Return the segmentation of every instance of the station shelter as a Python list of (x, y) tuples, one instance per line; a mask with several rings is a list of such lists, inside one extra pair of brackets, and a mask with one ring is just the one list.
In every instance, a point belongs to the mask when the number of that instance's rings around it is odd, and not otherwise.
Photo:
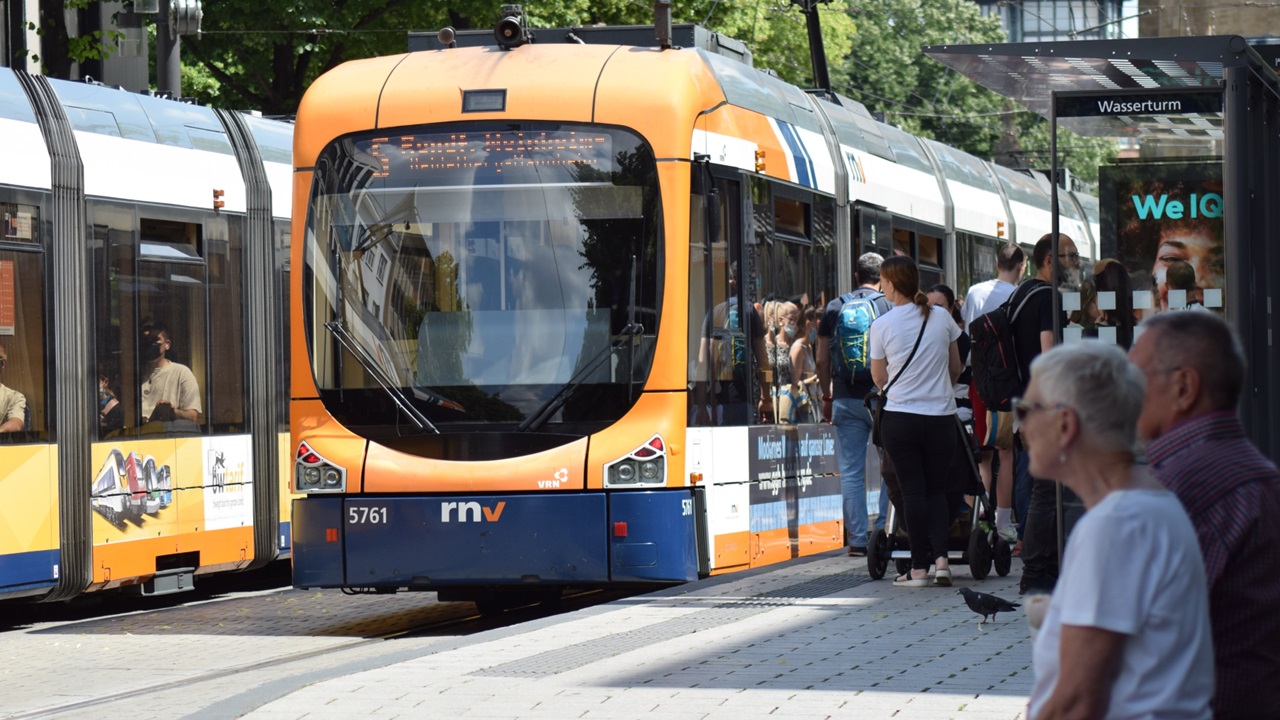
[[(1083, 181), (1097, 187), (1097, 244), (1078, 248), (1081, 259), (1057, 270), (1061, 293), (1053, 294), (1070, 321), (1060, 330), (1063, 343), (1093, 337), (1126, 345), (1141, 331), (1140, 319), (1155, 313), (1181, 310), (1220, 313), (1239, 333), (1247, 363), (1246, 390), (1239, 409), (1250, 439), (1273, 460), (1280, 459), (1280, 365), (1276, 345), (1280, 338), (1275, 297), (1280, 282), (1280, 77), (1259, 54), (1237, 35), (1063, 42), (925, 46), (923, 52), (961, 74), (1051, 121), (1052, 176), (1065, 164), (1058, 133), (1064, 129), (1077, 135), (1114, 138), (1120, 151)], [(1053, 228), (1058, 229), (1058, 183), (1053, 192)], [(1055, 263), (1061, 262), (1055, 239)]]

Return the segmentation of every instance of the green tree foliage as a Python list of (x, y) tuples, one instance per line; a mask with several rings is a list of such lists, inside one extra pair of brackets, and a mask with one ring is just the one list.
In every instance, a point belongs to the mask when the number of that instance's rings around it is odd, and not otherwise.
[[(921, 53), (922, 45), (1004, 41), (997, 18), (983, 16), (972, 0), (834, 0), (818, 7), (833, 90), (862, 103), (904, 129), (1016, 167), (1048, 167), (1048, 126), (1042, 119), (980, 87)], [(407, 29), (432, 31), (447, 25), (460, 29), (490, 30), (501, 15), (502, 0), (476, 0), (464, 4), (439, 0), (298, 0), (288, 3), (264, 3), (254, 0), (205, 0), (202, 36), (183, 38), (184, 92), (212, 106), (259, 109), (268, 114), (294, 113), (306, 87), (322, 73), (348, 59), (404, 53)], [(748, 44), (756, 65), (802, 87), (812, 87), (813, 77), (805, 17), (798, 6), (785, 0), (749, 3), (714, 0), (673, 0), (674, 21), (697, 23)], [(651, 24), (652, 4), (636, 0), (541, 0), (524, 3), (526, 25), (536, 34), (538, 28), (598, 24)], [(1113, 145), (1107, 140), (1076, 138), (1064, 132), (1060, 139), (1073, 172), (1084, 178), (1096, 177), (1096, 166)]]
[[(885, 115), (885, 120), (917, 135), (932, 138), (978, 156), (1019, 168), (1049, 168), (1049, 125), (1043, 118), (972, 82), (921, 52), (923, 45), (1001, 43), (1006, 38), (996, 16), (983, 16), (978, 6), (969, 0), (845, 0), (840, 8), (832, 8), (851, 17), (856, 27), (851, 46), (837, 47), (828, 39), (828, 56), (843, 58), (841, 80), (834, 89)], [(1060, 160), (1082, 179), (1096, 181), (1098, 163), (1115, 154), (1114, 141), (1106, 138), (1084, 138), (1059, 130)]]

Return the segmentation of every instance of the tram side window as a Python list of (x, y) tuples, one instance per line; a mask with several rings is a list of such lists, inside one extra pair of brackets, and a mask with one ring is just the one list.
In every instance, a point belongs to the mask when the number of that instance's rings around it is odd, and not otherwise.
[[(43, 269), (43, 255), (36, 252), (17, 252), (0, 249), (0, 443), (30, 442), (48, 439), (47, 427), (49, 422), (45, 391), (47, 384), (44, 334), (45, 320)], [(10, 226), (6, 223), (6, 240), (13, 240), (9, 235)]]
[[(99, 375), (124, 408), (119, 428), (100, 427), (100, 436), (108, 437), (117, 432), (135, 433), (198, 434), (207, 423), (209, 363), (206, 345), (207, 327), (205, 241), (200, 223), (134, 217), (134, 208), (104, 204), (91, 206), (96, 274), (102, 284), (95, 292)], [(234, 311), (219, 307), (220, 343), (227, 322)], [(227, 243), (225, 235), (214, 231), (213, 250), (223, 252)], [(220, 281), (226, 281), (228, 270), (221, 268), (215, 272)], [(220, 357), (219, 362), (243, 363), (238, 357), (232, 361)]]
[(917, 237), (917, 262), (921, 278), (920, 283), (923, 290), (944, 282), (942, 238), (918, 232)]
[(275, 226), (276, 268), (275, 293), (279, 332), (275, 339), (276, 353), (275, 351), (278, 386), (277, 390), (278, 430), (285, 433), (289, 432), (289, 399), (291, 395), (290, 378), (291, 368), (288, 351), (289, 346), (291, 314), (290, 309), (290, 228), (288, 222), (276, 220)]
[[(198, 433), (205, 419), (207, 390), (203, 380), (209, 376), (208, 357), (205, 345), (207, 314), (204, 290), (207, 282), (206, 266), (199, 261), (202, 247), (201, 226), (195, 223), (142, 218), (139, 225), (140, 255), (138, 263), (136, 356), (141, 422), (160, 432)], [(225, 311), (219, 308), (219, 318)]]
[(716, 179), (720, 208), (719, 235), (711, 238), (710, 243), (690, 251), (701, 255), (691, 265), (691, 272), (701, 271), (701, 279), (691, 282), (690, 292), (701, 294), (700, 308), (709, 308), (696, 316), (691, 306), (690, 325), (701, 328), (698, 344), (690, 347), (690, 354), (698, 359), (692, 384), (690, 422), (697, 426), (743, 426), (754, 422), (760, 395), (755, 370), (768, 361), (762, 354), (764, 327), (760, 316), (744, 291), (744, 285), (752, 281), (745, 271), (741, 184), (735, 181)]
[[(820, 395), (816, 380), (816, 360), (808, 338), (810, 324), (815, 331), (825, 305), (828, 282), (825, 276), (831, 269), (828, 242), (831, 232), (825, 229), (821, 242), (814, 236), (816, 228), (830, 228), (834, 225), (833, 205), (824, 199), (812, 196), (798, 198), (779, 193), (775, 188), (773, 200), (773, 235), (770, 242), (759, 247), (762, 260), (759, 264), (767, 347), (771, 373), (769, 392), (772, 421), (777, 424), (814, 423), (821, 419)], [(820, 222), (815, 217), (818, 213), (824, 216)]]
[(197, 375), (209, 379), (208, 392), (204, 395), (209, 401), (205, 410), (212, 433), (242, 433), (247, 431), (245, 423), (245, 339), (243, 298), (246, 294), (242, 270), (244, 263), (242, 224), (240, 219), (205, 221), (205, 250), (209, 282), (209, 304), (217, 319), (215, 341), (208, 346), (208, 375)]

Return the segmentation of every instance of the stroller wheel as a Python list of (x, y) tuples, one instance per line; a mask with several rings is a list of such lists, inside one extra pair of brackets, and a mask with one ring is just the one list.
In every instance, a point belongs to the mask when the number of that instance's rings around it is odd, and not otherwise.
[(971, 574), (975, 580), (983, 580), (988, 576), (992, 563), (992, 550), (988, 538), (988, 533), (979, 527), (971, 530), (968, 552), (968, 562)]
[(892, 550), (889, 538), (884, 531), (878, 531), (872, 535), (868, 549), (867, 562), (868, 574), (874, 581), (883, 578), (886, 573)]
[(1008, 575), (1011, 569), (1012, 555), (1012, 550), (1007, 541), (997, 535), (995, 542), (992, 548), (992, 558), (995, 570), (1000, 577), (1004, 577)]

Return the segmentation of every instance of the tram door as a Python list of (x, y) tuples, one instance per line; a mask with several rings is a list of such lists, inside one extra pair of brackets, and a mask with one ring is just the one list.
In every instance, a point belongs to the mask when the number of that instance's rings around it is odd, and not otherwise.
[(235, 569), (254, 559), (252, 450), (245, 419), (245, 398), (242, 218), (235, 216), (101, 202), (90, 204), (93, 252), (95, 356), (100, 395), (116, 403), (115, 417), (100, 416), (91, 459), (95, 473), (92, 501), (95, 585), (108, 585), (113, 577), (157, 575), (156, 583), (183, 582), (198, 569)]

